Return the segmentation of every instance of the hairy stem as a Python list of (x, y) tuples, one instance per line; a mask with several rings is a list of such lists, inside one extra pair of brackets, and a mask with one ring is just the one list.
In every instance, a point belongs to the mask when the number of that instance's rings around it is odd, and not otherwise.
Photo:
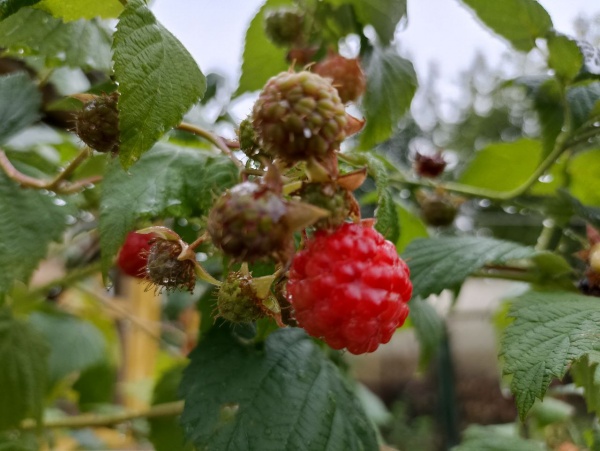
[(10, 161), (4, 151), (0, 149), (0, 167), (9, 178), (25, 188), (44, 189), (60, 194), (71, 194), (81, 190), (90, 184), (96, 183), (102, 180), (102, 176), (94, 176), (79, 180), (75, 182), (69, 182), (65, 180), (91, 155), (91, 150), (86, 146), (69, 165), (51, 181), (46, 181), (31, 177), (24, 174), (15, 168)]
[(99, 272), (101, 268), (101, 262), (97, 262), (87, 266), (75, 269), (69, 272), (63, 277), (54, 280), (36, 288), (29, 292), (29, 295), (34, 296), (41, 296), (46, 295), (51, 288), (59, 286), (61, 287), (73, 285), (74, 283), (79, 281)]
[[(129, 411), (112, 414), (84, 414), (80, 415), (48, 420), (40, 425), (42, 429), (68, 428), (82, 428), (115, 425), (139, 418), (149, 418), (166, 417), (180, 415), (183, 411), (184, 405), (184, 401), (173, 402), (155, 405), (145, 409), (129, 410)], [(38, 426), (34, 420), (26, 420), (21, 424), (21, 429), (26, 430), (36, 429)]]
[(180, 130), (188, 132), (194, 134), (207, 140), (213, 144), (218, 148), (226, 155), (230, 158), (235, 165), (242, 170), (244, 170), (244, 166), (242, 162), (235, 156), (225, 140), (219, 136), (209, 131), (197, 126), (190, 124), (182, 122), (176, 128)]

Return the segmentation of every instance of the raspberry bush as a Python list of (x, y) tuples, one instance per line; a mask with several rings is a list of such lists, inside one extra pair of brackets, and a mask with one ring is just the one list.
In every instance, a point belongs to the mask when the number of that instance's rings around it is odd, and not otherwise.
[[(595, 45), (556, 31), (548, 14), (536, 0), (517, 0), (505, 3), (462, 0), (486, 27), (524, 55), (536, 53), (538, 67), (510, 80), (489, 80), (495, 91), (473, 95), (472, 104), (493, 96), (493, 109), (483, 117), (469, 104), (459, 122), (445, 123), (431, 103), (414, 105), (429, 113), (435, 125), (421, 127), (410, 111), (419, 82), (412, 63), (400, 54), (395, 33), (406, 20), (406, 0), (266, 0), (247, 28), (240, 79), (233, 94), (217, 74), (204, 74), (185, 47), (158, 21), (145, 1), (13, 1), (0, 2), (0, 393), (0, 449), (21, 450), (83, 448), (182, 450), (370, 450), (416, 447), (381, 428), (380, 405), (353, 376), (347, 355), (398, 351), (402, 334), (412, 330), (420, 343), (420, 369), (438, 372), (441, 442), (457, 449), (538, 449), (538, 444), (598, 448), (600, 303), (600, 151), (600, 84)], [(506, 437), (495, 428), (458, 430), (449, 351), (452, 338), (437, 307), (439, 293), (458, 299), (465, 280), (475, 278), (518, 281), (520, 292), (510, 291), (494, 322), (500, 337), (500, 366), (510, 388), (524, 434)], [(567, 379), (573, 383), (560, 389), (584, 400), (589, 415), (544, 416), (538, 400), (551, 397), (549, 387)], [(253, 102), (239, 118), (232, 105), (243, 96)]]

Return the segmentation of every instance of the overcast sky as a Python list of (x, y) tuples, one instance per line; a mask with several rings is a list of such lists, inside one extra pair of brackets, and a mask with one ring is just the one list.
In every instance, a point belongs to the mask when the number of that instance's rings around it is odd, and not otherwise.
[[(455, 83), (461, 71), (467, 68), (478, 51), (484, 52), (492, 64), (497, 64), (501, 55), (510, 48), (503, 40), (493, 35), (477, 22), (470, 11), (457, 0), (408, 0), (408, 25), (403, 29), (397, 31), (396, 38), (400, 44), (403, 54), (412, 60), (419, 76), (424, 77), (432, 62), (438, 63), (441, 84), (450, 87)], [(204, 72), (217, 71), (226, 75), (232, 84), (236, 84), (240, 68), (244, 34), (249, 22), (263, 1), (255, 0), (155, 0), (152, 8), (157, 17), (172, 33), (178, 37), (195, 58)], [(558, 31), (568, 34), (572, 33), (574, 19), (582, 14), (591, 18), (600, 12), (600, 3), (590, 0), (539, 0), (551, 15), (555, 27)], [(448, 96), (453, 91), (448, 89)]]

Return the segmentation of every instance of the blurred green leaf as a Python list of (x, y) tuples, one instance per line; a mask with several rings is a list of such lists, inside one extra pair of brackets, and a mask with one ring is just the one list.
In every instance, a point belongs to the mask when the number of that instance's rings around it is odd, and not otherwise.
[(113, 43), (115, 77), (119, 84), (120, 97), (118, 103), (119, 114), (120, 144), (119, 156), (124, 167), (128, 168), (145, 152), (149, 150), (161, 136), (179, 123), (190, 107), (202, 97), (206, 88), (206, 80), (193, 58), (181, 43), (159, 23), (147, 7), (143, 0), (129, 0), (119, 19)]
[(182, 421), (187, 437), (200, 448), (295, 451), (299, 449), (339, 451), (378, 450), (375, 432), (354, 394), (347, 386), (337, 367), (327, 359), (319, 347), (299, 328), (284, 328), (271, 333), (262, 346), (245, 345), (231, 334), (227, 326), (214, 328), (190, 355), (191, 361), (184, 373), (181, 390), (186, 400)]
[(26, 72), (19, 72), (0, 77), (0, 143), (4, 143), (9, 137), (17, 133), (40, 118), (41, 95), (36, 86)]
[(504, 0), (500, 1), (478, 0), (461, 0), (468, 6), (472, 8), (481, 21), (492, 30), (509, 41), (515, 49), (527, 52), (534, 48), (536, 39), (545, 37), (546, 33), (552, 29), (552, 20), (544, 8), (535, 0)]
[(418, 298), (413, 298), (409, 304), (410, 310), (410, 318), (415, 330), (416, 335), (420, 346), (419, 367), (421, 371), (426, 370), (432, 358), (435, 357), (437, 350), (445, 335), (445, 325), (444, 321), (428, 301)]
[(16, 432), (12, 430), (10, 431), (0, 432), (0, 451), (39, 451), (40, 445), (37, 440), (35, 433), (30, 431)]
[(386, 46), (394, 39), (394, 32), (401, 19), (406, 15), (407, 11), (406, 0), (329, 0), (329, 3), (338, 6), (345, 4), (351, 4), (354, 8), (358, 20), (363, 26), (370, 25), (374, 28), (382, 45)]
[[(39, 421), (42, 415), (44, 395), (46, 389), (48, 349), (42, 337), (27, 324), (12, 317), (9, 311), (5, 309), (0, 309), (0, 373), (0, 430), (18, 426), (23, 419), (31, 415)], [(0, 443), (0, 450), (4, 446)]]
[(600, 312), (597, 299), (568, 292), (538, 292), (530, 291), (515, 299), (509, 311), (509, 316), (516, 319), (506, 328), (502, 341), (501, 354), (504, 359), (504, 373), (512, 375), (511, 389), (515, 397), (520, 416), (523, 421), (536, 398), (543, 399), (550, 382), (555, 378), (562, 379), (572, 363), (590, 355), (596, 359), (600, 352)]
[(109, 71), (112, 65), (110, 48), (111, 42), (110, 31), (103, 25), (96, 21), (81, 20), (65, 23), (40, 9), (23, 8), (0, 23), (0, 46), (5, 48), (9, 54), (13, 53), (18, 56), (29, 55), (34, 55), (42, 57), (47, 65), (64, 66), (79, 68)]
[(7, 179), (4, 173), (0, 173), (0, 203), (2, 210), (0, 217), (0, 296), (9, 290), (15, 280), (26, 282), (37, 267), (40, 261), (46, 254), (50, 242), (60, 240), (67, 223), (67, 216), (71, 211), (62, 199), (50, 196), (36, 190), (22, 188), (12, 181)]
[(574, 213), (581, 218), (588, 222), (593, 226), (598, 229), (600, 229), (600, 208), (587, 206), (583, 204), (564, 190), (559, 190), (559, 199), (565, 201), (572, 206)]
[(521, 139), (511, 143), (500, 143), (492, 144), (477, 152), (473, 159), (459, 178), (460, 183), (472, 186), (498, 191), (510, 191), (517, 188), (526, 182), (540, 163), (542, 152), (541, 142), (528, 139)]
[(93, 0), (43, 0), (35, 6), (51, 14), (55, 17), (63, 19), (65, 21), (72, 21), (80, 19), (91, 19), (98, 17), (103, 19), (114, 18), (118, 17), (123, 10), (123, 6), (119, 0), (105, 0), (101, 1)]
[(256, 14), (250, 24), (245, 36), (241, 73), (238, 87), (234, 95), (238, 96), (246, 92), (251, 92), (261, 89), (269, 78), (280, 72), (287, 70), (289, 66), (285, 59), (287, 51), (283, 48), (278, 47), (269, 40), (264, 31), (264, 15), (267, 10), (274, 8), (293, 5), (292, 0), (267, 0)]
[(79, 394), (78, 405), (82, 411), (89, 411), (102, 404), (109, 404), (113, 402), (117, 380), (117, 368), (107, 362), (102, 363), (89, 367), (83, 371), (73, 386), (73, 390)]
[(480, 237), (439, 237), (441, 238), (418, 239), (410, 243), (402, 255), (403, 259), (408, 263), (411, 273), (411, 279), (413, 283), (413, 298), (420, 297), (424, 298), (432, 294), (439, 294), (442, 290), (455, 288), (462, 283), (467, 276), (487, 264), (501, 264), (512, 261), (530, 258), (540, 253), (533, 248), (506, 241)]
[(398, 122), (409, 108), (418, 85), (417, 78), (412, 63), (398, 55), (393, 47), (383, 49), (375, 47), (367, 62), (366, 71), (367, 85), (362, 104), (367, 124), (360, 135), (360, 148), (368, 149), (390, 138)]
[(547, 39), (549, 53), (548, 58), (548, 66), (553, 69), (558, 77), (565, 81), (569, 81), (575, 78), (581, 69), (583, 62), (583, 56), (575, 40), (571, 39), (567, 36), (551, 33)]
[(24, 7), (34, 5), (41, 0), (0, 0), (0, 21), (15, 13)]
[(228, 158), (200, 150), (179, 147), (164, 143), (160, 143), (144, 155), (127, 173), (113, 160), (103, 181), (99, 226), (103, 269), (105, 274), (112, 264), (112, 260), (118, 251), (128, 232), (134, 229), (138, 220), (167, 216), (186, 217), (205, 214), (217, 194), (237, 182), (237, 169)]
[(570, 176), (570, 181), (569, 190), (574, 197), (584, 204), (592, 206), (600, 206), (600, 149), (594, 149), (579, 153), (570, 159), (568, 168), (568, 172)]
[(471, 425), (465, 430), (461, 444), (453, 448), (452, 451), (546, 451), (547, 449), (543, 443), (536, 441), (527, 439), (520, 437), (516, 425), (511, 423), (505, 425), (491, 426)]
[(596, 352), (591, 352), (571, 365), (570, 372), (576, 385), (584, 389), (584, 397), (586, 401), (587, 412), (600, 413), (600, 353)]
[(106, 342), (101, 332), (93, 325), (76, 317), (56, 311), (57, 312), (35, 312), (31, 314), (29, 321), (33, 328), (43, 336), (50, 349), (50, 353), (48, 361), (49, 384), (54, 384), (69, 374), (87, 369), (101, 363), (106, 358)]
[[(179, 422), (179, 417), (161, 417), (149, 419), (150, 431), (149, 438), (153, 445), (156, 451), (190, 451), (194, 449), (193, 445), (185, 440), (183, 430)], [(182, 378), (183, 372), (188, 363), (182, 363), (170, 369), (164, 373), (157, 383), (154, 389), (152, 401), (152, 405), (177, 401), (181, 399), (179, 392), (179, 386)]]
[(396, 242), (396, 247), (399, 253), (402, 253), (412, 241), (418, 238), (427, 238), (428, 236), (427, 228), (421, 219), (412, 213), (401, 204), (396, 204), (401, 233), (399, 238)]

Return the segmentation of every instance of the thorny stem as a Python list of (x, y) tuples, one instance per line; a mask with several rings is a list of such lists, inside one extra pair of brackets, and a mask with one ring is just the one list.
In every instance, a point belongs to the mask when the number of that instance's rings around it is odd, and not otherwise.
[(235, 156), (229, 147), (224, 139), (217, 135), (209, 131), (197, 126), (183, 122), (176, 127), (176, 128), (180, 130), (189, 132), (205, 139), (212, 143), (231, 159), (234, 164), (243, 171), (244, 167), (243, 163)]
[(69, 165), (52, 180), (48, 182), (24, 174), (15, 168), (10, 161), (4, 151), (0, 149), (0, 167), (10, 179), (14, 181), (24, 188), (45, 189), (60, 194), (71, 194), (80, 190), (90, 184), (96, 183), (102, 180), (102, 176), (94, 176), (79, 180), (75, 182), (67, 182), (65, 179), (73, 173), (79, 165), (89, 157), (90, 153), (90, 149), (86, 146)]
[[(146, 409), (129, 410), (129, 411), (112, 414), (85, 414), (63, 418), (53, 419), (47, 420), (39, 426), (44, 429), (67, 428), (80, 428), (104, 426), (109, 426), (126, 422), (139, 418), (151, 418), (175, 416), (180, 415), (183, 411), (184, 405), (184, 401), (178, 401), (162, 404), (158, 404)], [(30, 430), (39, 427), (34, 420), (25, 420), (21, 425), (21, 429), (26, 430)]]

